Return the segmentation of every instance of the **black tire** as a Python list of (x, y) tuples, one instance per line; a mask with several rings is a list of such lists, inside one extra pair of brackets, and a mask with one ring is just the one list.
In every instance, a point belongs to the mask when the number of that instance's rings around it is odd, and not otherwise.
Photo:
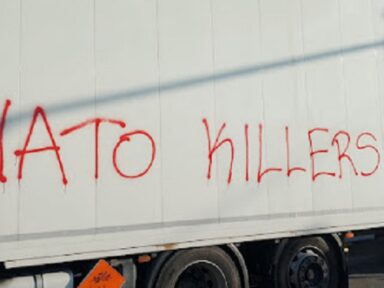
[(275, 288), (340, 288), (340, 271), (338, 258), (336, 253), (328, 243), (321, 237), (314, 237), (312, 238), (301, 238), (289, 240), (276, 259), (273, 280)]
[(177, 251), (164, 265), (160, 272), (156, 282), (155, 288), (241, 288), (241, 283), (238, 269), (230, 257), (221, 249), (217, 247), (208, 247), (206, 248), (200, 248)]

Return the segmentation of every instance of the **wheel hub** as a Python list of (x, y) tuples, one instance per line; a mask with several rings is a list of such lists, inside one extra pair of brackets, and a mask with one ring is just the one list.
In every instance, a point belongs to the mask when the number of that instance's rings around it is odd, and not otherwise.
[(324, 256), (320, 252), (315, 250), (316, 249), (308, 248), (303, 250), (299, 251), (291, 261), (289, 267), (289, 280), (291, 288), (324, 288), (328, 287), (330, 279), (328, 264), (325, 260)]
[(205, 262), (197, 262), (191, 265), (185, 269), (179, 277), (175, 287), (180, 288), (224, 288), (228, 287), (225, 277), (221, 269), (214, 264), (209, 262)]

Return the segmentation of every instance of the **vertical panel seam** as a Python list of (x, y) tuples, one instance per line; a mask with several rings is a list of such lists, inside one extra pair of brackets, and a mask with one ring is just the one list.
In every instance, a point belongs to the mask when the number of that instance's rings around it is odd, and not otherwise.
[[(217, 68), (216, 67), (216, 52), (215, 37), (215, 33), (214, 8), (213, 0), (209, 0), (210, 7), (210, 11), (211, 33), (211, 39), (212, 43), (211, 47), (212, 67), (212, 87), (214, 107), (213, 106), (214, 112), (213, 110), (214, 118), (213, 125), (215, 132), (217, 125), (218, 121), (217, 112), (217, 84), (215, 78)], [(217, 213), (217, 217), (219, 224), (221, 220), (220, 198), (219, 181), (215, 181), (216, 191)], [(215, 158), (216, 174), (216, 179), (219, 179), (219, 168), (220, 162), (218, 157)]]
[[(342, 24), (342, 7), (341, 0), (337, 0), (338, 2), (338, 19), (340, 38), (340, 50), (341, 52), (339, 56), (339, 59), (341, 63), (342, 69), (342, 78), (341, 80), (344, 100), (345, 120), (345, 127), (348, 132), (349, 130), (349, 121), (348, 96), (348, 92), (346, 86), (347, 85), (346, 81), (346, 77), (344, 51), (344, 45), (343, 36), (345, 32), (344, 32)], [(351, 167), (348, 171), (349, 179), (349, 189), (350, 199), (352, 207), (354, 207), (353, 187), (352, 184), (352, 172)]]
[(164, 149), (162, 149), (163, 141), (163, 132), (162, 109), (161, 88), (161, 84), (160, 61), (160, 25), (159, 4), (159, 0), (155, 0), (156, 26), (156, 41), (157, 73), (157, 91), (159, 111), (159, 134), (160, 140), (159, 138), (160, 144), (160, 165), (159, 163), (160, 169), (160, 191), (157, 193), (160, 193), (160, 211), (161, 223), (165, 222), (164, 221), (164, 180), (163, 182), (164, 176), (163, 164), (164, 158)]
[[(22, 42), (23, 22), (23, 0), (19, 0), (20, 7), (19, 16), (19, 67), (18, 96), (18, 122), (21, 123), (21, 105), (22, 85), (22, 46), (23, 40)], [(17, 188), (17, 233), (18, 239), (19, 241), (20, 229), (21, 229), (20, 225), (21, 225), (20, 221), (21, 217), (20, 215), (21, 211), (20, 212), (21, 200), (21, 192), (20, 181), (18, 181)], [(20, 145), (21, 137), (21, 125), (19, 125), (18, 134), (18, 145)], [(16, 166), (19, 160), (17, 159), (16, 158), (15, 162)]]

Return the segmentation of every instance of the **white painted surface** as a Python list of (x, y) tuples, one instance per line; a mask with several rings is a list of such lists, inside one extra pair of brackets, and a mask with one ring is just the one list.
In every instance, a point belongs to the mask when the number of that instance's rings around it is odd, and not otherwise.
[[(13, 149), (21, 149), (24, 145), (30, 125), (30, 120), (35, 106), (49, 107), (51, 105), (62, 105), (83, 97), (90, 97), (93, 93), (93, 61), (92, 8), (92, 1), (61, 1), (55, 2), (47, 0), (29, 1), (22, 1), (21, 14), (21, 49), (20, 110), (30, 114), (16, 124), (20, 127), (20, 144)], [(64, 165), (66, 176), (71, 183), (71, 187), (64, 187), (54, 151), (48, 151), (30, 155), (25, 157), (22, 181), (19, 184), (19, 233), (34, 233), (64, 229), (83, 229), (93, 224), (94, 211), (94, 183), (87, 173), (92, 160), (91, 155), (91, 140), (77, 137), (59, 139), (60, 130), (94, 115), (93, 105), (80, 113), (70, 109), (63, 113), (50, 112), (47, 107), (47, 116), (54, 135), (61, 148), (60, 152)], [(29, 149), (52, 146), (41, 117), (39, 117), (30, 141)], [(17, 182), (14, 175), (9, 175), (10, 182)]]
[[(39, 275), (29, 276), (15, 277), (10, 279), (0, 280), (0, 288), (42, 288), (40, 287), (47, 288), (55, 288), (59, 287), (66, 288), (73, 288), (74, 286), (72, 273), (68, 272), (51, 272), (53, 273), (37, 274)], [(36, 277), (40, 279), (40, 281), (36, 281)]]
[[(19, 35), (20, 27), (20, 1), (0, 1), (0, 42), (2, 43), (0, 46), (0, 69), (0, 90), (2, 102), (6, 99), (10, 99), (14, 104), (13, 118), (17, 115), (20, 89), (20, 74), (19, 70), (20, 60), (20, 39)], [(17, 181), (13, 180), (1, 185), (0, 200), (0, 235), (18, 234), (18, 190)], [(13, 153), (14, 147), (19, 146), (19, 131), (18, 127), (11, 127), (7, 126), (5, 133), (10, 136), (4, 143), (4, 164), (7, 168), (10, 175), (16, 175), (17, 168), (15, 159)]]
[[(372, 170), (377, 160), (374, 148), (382, 154), (383, 139), (384, 5), (383, 0), (296, 0), (222, 1), (138, 0), (116, 1), (97, 0), (63, 1), (0, 0), (0, 106), (7, 98), (12, 101), (4, 134), (4, 172), (8, 179), (0, 191), (0, 259), (10, 267), (162, 250), (165, 244), (176, 243), (178, 247), (184, 247), (261, 239), (380, 226), (384, 223), (384, 195), (381, 190), (383, 162), (373, 175), (363, 178), (360, 173)], [(69, 183), (64, 186), (54, 150), (25, 155), (22, 180), (17, 180), (20, 158), (13, 153), (24, 146), (34, 109), (39, 105), (45, 108)], [(99, 175), (95, 180), (95, 125), (91, 124), (65, 136), (59, 136), (63, 130), (96, 117), (123, 121), (126, 127), (104, 122), (99, 127)], [(331, 140), (338, 131), (347, 131), (351, 138), (348, 152), (358, 170), (357, 176), (347, 158), (341, 160), (343, 175), (340, 179), (337, 146)], [(29, 149), (52, 146), (40, 117), (30, 140)], [(312, 133), (313, 150), (325, 149), (330, 151), (314, 156), (316, 171), (335, 173), (336, 177), (322, 175), (313, 180), (308, 132), (316, 127), (329, 130)], [(287, 175), (287, 157), (286, 126), (289, 130), (290, 165), (306, 169)], [(151, 161), (152, 143), (146, 135), (150, 135), (155, 144), (154, 160), (147, 173), (133, 180), (118, 174), (134, 175), (144, 171)], [(211, 179), (207, 177), (209, 162), (209, 144), (204, 119), (208, 123), (212, 154)], [(372, 145), (359, 149), (355, 142), (363, 132), (373, 133), (377, 141), (365, 135), (358, 145)], [(265, 174), (258, 182), (258, 172), (271, 167), (283, 170)], [(232, 179), (228, 180), (232, 144), (234, 149)], [(136, 133), (118, 146), (119, 136), (131, 132)], [(216, 144), (228, 139), (213, 152), (220, 129), (225, 124)], [(262, 157), (260, 153), (260, 124), (263, 130)], [(340, 136), (340, 147), (345, 147), (347, 138)], [(248, 155), (245, 133), (248, 124)]]
[[(99, 178), (96, 184), (97, 194), (97, 215), (95, 220), (97, 227), (119, 226), (155, 222), (161, 220), (161, 202), (160, 157), (157, 158), (151, 171), (147, 176), (136, 180), (128, 180), (119, 176), (113, 168), (112, 153), (116, 143), (121, 135), (137, 129), (143, 129), (149, 132), (156, 140), (160, 138), (160, 120), (159, 97), (157, 92), (151, 95), (139, 95), (128, 98), (129, 105), (122, 105), (122, 102), (113, 102), (114, 93), (124, 93), (150, 85), (157, 85), (159, 76), (157, 60), (158, 51), (157, 40), (156, 1), (107, 1), (96, 1), (96, 19), (95, 41), (96, 53), (96, 102), (106, 98), (107, 102), (97, 102), (95, 115), (126, 122), (126, 128), (122, 128), (116, 125), (104, 124), (100, 127), (99, 168)], [(119, 151), (119, 164), (122, 170), (128, 174), (135, 174), (143, 170), (148, 163), (151, 147), (148, 141), (140, 136), (135, 136), (130, 143), (126, 142)], [(89, 130), (90, 135), (94, 136), (93, 128)], [(131, 23), (135, 18), (135, 26)]]

